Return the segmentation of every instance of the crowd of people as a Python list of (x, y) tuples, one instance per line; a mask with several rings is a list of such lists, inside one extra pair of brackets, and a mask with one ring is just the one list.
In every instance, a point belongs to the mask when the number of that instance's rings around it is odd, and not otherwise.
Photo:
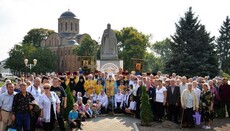
[[(230, 118), (230, 86), (226, 78), (215, 78), (211, 79), (207, 77), (199, 77), (187, 78), (184, 76), (179, 76), (174, 73), (170, 75), (162, 74), (159, 70), (156, 75), (146, 73), (138, 74), (120, 71), (116, 74), (105, 73), (96, 71), (96, 72), (88, 75), (84, 75), (79, 72), (60, 74), (46, 75), (32, 75), (28, 78), (22, 77), (13, 83), (9, 80), (5, 80), (5, 84), (0, 91), (0, 130), (6, 130), (7, 126), (12, 124), (14, 122), (17, 128), (26, 131), (35, 131), (36, 126), (39, 122), (38, 121), (42, 122), (43, 128), (46, 131), (54, 130), (55, 125), (55, 121), (57, 121), (61, 131), (65, 131), (66, 129), (64, 122), (66, 120), (70, 128), (75, 129), (77, 128), (82, 129), (82, 122), (86, 119), (93, 118), (100, 114), (104, 114), (123, 113), (140, 119), (141, 108), (140, 110), (142, 92), (141, 87), (144, 86), (149, 96), (149, 102), (151, 106), (151, 110), (153, 115), (153, 121), (161, 122), (167, 119), (176, 123), (182, 122), (184, 127), (194, 128), (194, 120), (193, 116), (195, 112), (201, 113), (204, 129), (211, 129), (211, 123), (215, 117), (218, 117), (220, 110), (224, 110), (224, 117), (226, 117), (225, 111), (225, 107)], [(63, 115), (64, 111), (63, 109), (67, 107), (67, 99), (66, 88), (70, 88), (74, 100), (73, 109), (69, 111), (68, 119), (64, 120)], [(34, 112), (37, 106), (41, 108), (40, 113)]]

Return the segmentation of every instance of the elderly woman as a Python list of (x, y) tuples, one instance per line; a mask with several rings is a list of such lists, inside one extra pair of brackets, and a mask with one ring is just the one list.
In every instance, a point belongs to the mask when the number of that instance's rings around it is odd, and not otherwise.
[(184, 116), (183, 117), (183, 127), (187, 127), (192, 128), (194, 125), (193, 115), (195, 110), (197, 111), (198, 109), (198, 103), (197, 99), (196, 92), (197, 91), (193, 90), (192, 83), (188, 83), (188, 88), (183, 91), (181, 97), (181, 105), (183, 109)]
[(55, 114), (60, 112), (60, 101), (58, 97), (55, 92), (51, 92), (50, 89), (51, 88), (50, 84), (46, 83), (45, 83), (43, 87), (43, 88), (45, 91), (39, 98), (39, 104), (42, 110), (41, 114), (43, 125), (43, 129), (46, 131), (50, 131), (54, 129), (54, 127), (55, 119), (57, 118), (57, 114)]
[(77, 101), (78, 107), (78, 109), (79, 115), (82, 121), (85, 121), (86, 116), (85, 111), (85, 106), (83, 102), (83, 98), (81, 97), (79, 97)]
[(203, 119), (205, 123), (203, 127), (205, 129), (211, 129), (210, 124), (211, 120), (212, 122), (213, 116), (213, 105), (214, 101), (212, 92), (209, 90), (209, 86), (208, 83), (204, 83), (203, 86), (203, 92), (202, 90), (200, 98), (200, 102), (199, 106), (201, 111), (202, 116), (202, 120)]

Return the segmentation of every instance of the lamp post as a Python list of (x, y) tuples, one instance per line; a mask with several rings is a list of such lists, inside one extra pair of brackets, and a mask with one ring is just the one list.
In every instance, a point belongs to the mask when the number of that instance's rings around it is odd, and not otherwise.
[(36, 67), (37, 61), (37, 59), (33, 59), (33, 64), (28, 64), (28, 59), (24, 59), (24, 62), (25, 66), (29, 68), (30, 69), (30, 73), (31, 75), (31, 70), (35, 65)]

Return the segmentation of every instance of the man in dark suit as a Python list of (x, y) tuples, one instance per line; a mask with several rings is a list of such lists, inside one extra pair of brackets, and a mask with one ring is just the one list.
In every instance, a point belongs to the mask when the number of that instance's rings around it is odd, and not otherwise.
[[(179, 87), (175, 85), (176, 81), (175, 79), (171, 79), (170, 81), (170, 85), (167, 89), (167, 104), (169, 112), (168, 117), (169, 120), (172, 121), (176, 122), (176, 123), (178, 122), (177, 118), (179, 110), (180, 93), (180, 89)], [(173, 117), (174, 119), (174, 120), (172, 119)]]

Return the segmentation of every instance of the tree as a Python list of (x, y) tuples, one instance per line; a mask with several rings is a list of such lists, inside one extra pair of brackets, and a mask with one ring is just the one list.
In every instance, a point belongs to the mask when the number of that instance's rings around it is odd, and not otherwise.
[(222, 26), (221, 27), (219, 31), (220, 35), (217, 39), (217, 49), (216, 47), (219, 57), (219, 58), (221, 62), (221, 69), (225, 72), (229, 74), (230, 72), (230, 67), (229, 69), (230, 65), (230, 20), (228, 16), (227, 16), (225, 21), (224, 21)]
[(170, 42), (171, 42), (169, 38), (168, 38), (164, 39), (165, 40), (155, 42), (151, 47), (151, 49), (159, 55), (160, 55), (160, 59), (162, 62), (163, 63), (164, 63), (169, 60), (169, 59), (171, 55)]
[(146, 72), (154, 73), (154, 74), (158, 71), (163, 71), (163, 64), (161, 60), (162, 59), (155, 56), (154, 55), (153, 53), (146, 53), (146, 55), (143, 67), (144, 67), (143, 71)]
[(151, 110), (151, 106), (149, 101), (149, 97), (146, 91), (146, 87), (144, 86), (140, 87), (142, 88), (141, 103), (141, 114), (140, 112), (141, 118), (141, 125), (144, 126), (149, 126), (150, 123), (153, 118), (153, 115)]
[(118, 50), (119, 58), (123, 60), (124, 60), (124, 69), (126, 69), (130, 70), (134, 69), (133, 60), (132, 62), (131, 58), (136, 58), (141, 59), (145, 58), (146, 53), (147, 51), (147, 47), (149, 47), (150, 46), (149, 41), (150, 35), (146, 35), (141, 32), (138, 32), (135, 28), (131, 27), (126, 27), (119, 31), (115, 31), (118, 43)]
[(37, 48), (35, 47), (31, 44), (17, 44), (10, 50), (9, 55), (9, 57), (6, 62), (5, 65), (6, 68), (9, 68), (16, 72), (29, 72), (29, 69), (25, 66), (24, 61), (24, 59), (28, 59), (29, 60), (29, 64), (32, 64), (32, 60), (35, 59), (37, 59), (37, 65), (30, 71), (38, 73), (44, 72), (42, 73), (49, 72), (54, 72), (57, 67), (57, 65), (55, 61), (56, 60), (56, 56), (49, 50), (51, 49), (43, 48)]
[(37, 50), (33, 52), (29, 58), (30, 60), (37, 59), (37, 61), (38, 61), (36, 66), (31, 70), (34, 72), (39, 73), (56, 72), (57, 70), (57, 56), (53, 54), (51, 50), (47, 48), (44, 48), (40, 47), (36, 49)]
[(96, 41), (92, 39), (89, 35), (86, 35), (83, 39), (80, 45), (75, 48), (74, 51), (78, 56), (92, 56), (96, 57), (96, 55), (98, 51), (99, 47)]
[(168, 61), (167, 61), (165, 66), (165, 70), (167, 73), (171, 73), (175, 72), (179, 75), (184, 75), (190, 77), (197, 76), (204, 76), (208, 75), (212, 77), (216, 76), (218, 72), (218, 68), (217, 55), (215, 51), (214, 50), (215, 46), (213, 42), (214, 38), (215, 37), (210, 37), (210, 33), (207, 32), (204, 25), (200, 24), (200, 21), (198, 21), (198, 17), (195, 17), (191, 7), (190, 7), (188, 11), (185, 13), (185, 17), (183, 18), (181, 17), (179, 21), (176, 25), (176, 33), (172, 37), (173, 41), (169, 43), (171, 44), (170, 49), (172, 50), (172, 54)]
[(22, 44), (16, 44), (9, 52), (9, 57), (6, 61), (5, 66), (5, 68), (9, 68), (15, 72), (23, 72), (21, 71), (25, 72), (26, 70), (25, 64), (24, 63), (24, 59), (27, 58), (28, 60), (29, 56), (37, 49), (34, 46), (29, 44), (25, 44), (21, 45)]
[(29, 43), (35, 46), (36, 47), (40, 47), (41, 45), (40, 46), (41, 41), (47, 38), (50, 34), (54, 33), (54, 31), (52, 30), (40, 28), (33, 28), (35, 29), (31, 29), (27, 34), (28, 35), (25, 35), (23, 40), (22, 43), (23, 44), (27, 44)]
[(64, 116), (65, 120), (68, 120), (68, 115), (70, 110), (71, 111), (73, 109), (74, 99), (72, 95), (71, 89), (70, 89), (69, 85), (68, 85), (65, 90), (65, 91), (67, 95), (67, 106), (64, 110)]

